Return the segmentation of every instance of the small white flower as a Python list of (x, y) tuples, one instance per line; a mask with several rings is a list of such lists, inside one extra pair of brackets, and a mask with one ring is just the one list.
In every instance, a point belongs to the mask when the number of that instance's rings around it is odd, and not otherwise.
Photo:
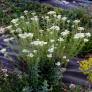
[(29, 53), (28, 55), (29, 57), (33, 57), (34, 56), (33, 53)]
[(85, 38), (84, 41), (84, 42), (88, 42), (89, 40)]
[(23, 32), (22, 31), (22, 29), (21, 28), (17, 28), (15, 31), (19, 33)]
[(80, 20), (74, 20), (73, 22), (76, 24), (80, 23)]
[(68, 62), (69, 62), (69, 59), (65, 60)]
[(6, 52), (6, 48), (4, 48), (0, 50), (1, 53), (5, 53)]
[(61, 15), (57, 15), (57, 19), (61, 20), (59, 19), (61, 19)]
[(48, 59), (49, 58), (52, 58), (52, 54), (47, 54)]
[(52, 30), (54, 30), (59, 31), (60, 29), (60, 27), (58, 26), (53, 26), (49, 29)]
[(10, 33), (13, 33), (17, 30), (11, 30)]
[(52, 43), (56, 41), (53, 39), (50, 40), (51, 44)]
[(33, 37), (33, 33), (26, 33), (26, 32), (22, 34), (18, 34), (19, 37), (23, 39), (27, 38), (28, 37), (32, 38)]
[(29, 22), (24, 22), (28, 25), (31, 23)]
[(44, 30), (39, 30), (40, 33), (44, 32)]
[(54, 51), (54, 47), (51, 48), (50, 49), (49, 47), (48, 52), (53, 53)]
[(74, 26), (76, 25), (72, 25), (72, 28), (76, 27)]
[(63, 59), (66, 59), (66, 56), (63, 56)]
[(65, 21), (67, 20), (67, 17), (62, 17), (62, 20)]
[(60, 37), (58, 40), (58, 41), (63, 42), (64, 40), (64, 39)]
[(70, 20), (67, 20), (67, 23), (70, 23)]
[(24, 16), (20, 16), (21, 20), (22, 19), (26, 18)]
[(29, 53), (29, 50), (25, 49), (23, 49), (22, 52), (25, 53)]
[(37, 50), (33, 50), (33, 53), (37, 53)]
[(38, 22), (39, 18), (38, 20), (38, 16), (34, 16), (34, 17), (30, 19), (33, 21), (34, 21)]
[(15, 24), (17, 23), (19, 19), (17, 17), (16, 19), (12, 19), (12, 21), (11, 22)]
[(57, 13), (54, 11), (49, 11), (47, 14), (52, 15)]
[(85, 33), (86, 38), (87, 37), (91, 37), (91, 33), (87, 32), (89, 33)]
[(34, 12), (30, 13), (33, 15), (36, 15), (36, 13)]
[(56, 19), (57, 15), (56, 14), (53, 15)]
[(63, 36), (67, 36), (70, 32), (67, 30), (63, 31), (65, 32), (61, 32), (62, 37)]
[(29, 33), (28, 32), (27, 37), (33, 38), (33, 33)]
[(71, 89), (73, 89), (77, 86), (74, 84), (70, 84), (69, 87)]
[(84, 27), (78, 27), (79, 32), (80, 31), (83, 31), (84, 29)]
[(25, 9), (24, 14), (27, 15), (28, 13), (27, 9), (26, 11)]
[(45, 19), (49, 20), (49, 16), (45, 16)]
[(15, 27), (18, 27), (19, 24), (18, 25), (16, 22)]
[(54, 64), (57, 66), (60, 66), (61, 64), (62, 63), (58, 62)]
[(38, 41), (35, 41), (31, 42), (31, 45), (40, 46), (46, 45), (47, 43), (47, 42), (36, 40)]
[(74, 35), (74, 39), (84, 38), (85, 37), (84, 33), (77, 33)]
[(8, 26), (7, 25), (6, 29), (11, 29), (12, 27), (12, 25)]

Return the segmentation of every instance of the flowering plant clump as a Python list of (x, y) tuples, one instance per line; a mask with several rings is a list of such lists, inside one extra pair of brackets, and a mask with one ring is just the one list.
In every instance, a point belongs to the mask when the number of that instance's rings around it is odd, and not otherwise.
[(92, 82), (92, 58), (88, 58), (90, 59), (82, 61), (80, 63), (80, 70), (85, 74), (88, 76), (88, 80)]
[[(89, 38), (91, 35), (89, 32), (85, 33), (84, 30), (86, 30), (85, 28), (80, 26), (80, 20), (73, 20), (75, 21), (70, 20), (66, 17), (65, 16), (57, 15), (55, 11), (51, 11), (47, 13), (47, 15), (42, 16), (42, 17), (46, 24), (46, 28), (43, 30), (39, 24), (40, 21), (38, 17), (35, 13), (32, 13), (29, 17), (28, 10), (25, 14), (25, 16), (22, 16), (19, 18), (14, 19), (10, 22), (13, 24), (7, 27), (7, 28), (11, 30), (10, 33), (12, 33), (15, 38), (19, 44), (21, 52), (23, 51), (23, 49), (29, 50), (29, 52), (25, 54), (28, 55), (31, 53), (35, 56), (35, 54), (39, 55), (41, 55), (37, 57), (45, 57), (45, 58), (49, 55), (55, 58), (59, 58), (65, 61), (74, 57), (80, 50), (84, 45), (85, 43), (89, 41), (88, 37)], [(38, 51), (34, 54), (34, 50)], [(64, 60), (63, 56), (67, 56), (66, 57)], [(69, 29), (69, 28), (71, 24), (71, 29)], [(38, 54), (39, 53), (41, 54)]]
[[(73, 20), (69, 20), (69, 18), (65, 16), (59, 15), (54, 11), (51, 11), (46, 14), (47, 15), (40, 16), (44, 22), (45, 23), (45, 27), (44, 29), (41, 25), (40, 27), (40, 18), (34, 13), (29, 14), (28, 11), (24, 11), (24, 16), (22, 16), (18, 18), (12, 20), (10, 26), (6, 27), (6, 29), (10, 30), (10, 34), (13, 36), (11, 38), (5, 39), (3, 40), (9, 45), (7, 46), (13, 47), (11, 43), (10, 42), (11, 40), (15, 42), (17, 44), (13, 44), (17, 46), (17, 48), (13, 48), (16, 52), (16, 50), (20, 53), (15, 53), (18, 54), (18, 57), (16, 56), (19, 61), (21, 61), (23, 66), (18, 65), (18, 69), (23, 73), (17, 75), (22, 80), (26, 79), (26, 85), (24, 85), (22, 91), (19, 92), (56, 92), (53, 90), (57, 90), (54, 88), (58, 88), (59, 84), (59, 80), (64, 76), (60, 75), (63, 73), (60, 70), (60, 68), (62, 64), (64, 65), (62, 69), (67, 70), (63, 68), (65, 68), (67, 63), (75, 56), (78, 54), (81, 49), (85, 44), (85, 43), (89, 41), (89, 37), (92, 35), (88, 32), (84, 33), (86, 29), (80, 25), (80, 20), (77, 20), (79, 19), (72, 21)], [(4, 53), (6, 52), (5, 49), (1, 49), (0, 52)]]

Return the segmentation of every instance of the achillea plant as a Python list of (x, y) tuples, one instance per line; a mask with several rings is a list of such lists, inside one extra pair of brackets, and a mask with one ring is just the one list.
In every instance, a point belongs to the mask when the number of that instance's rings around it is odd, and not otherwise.
[[(36, 14), (37, 13), (28, 13), (28, 11), (24, 11), (24, 16), (22, 16), (19, 18), (13, 19), (10, 26), (6, 27), (9, 31), (12, 36), (13, 37), (3, 40), (7, 42), (8, 46), (9, 46), (15, 50), (19, 51), (18, 57), (17, 57), (19, 61), (23, 62), (21, 63), (26, 63), (26, 67), (20, 71), (24, 74), (21, 76), (21, 80), (24, 80), (25, 77), (27, 85), (25, 86), (21, 92), (55, 92), (53, 91), (57, 89), (55, 88), (59, 88), (59, 80), (61, 80), (62, 74), (60, 70), (62, 64), (65, 65), (65, 66), (62, 67), (66, 67), (67, 66), (66, 65), (70, 60), (72, 58), (78, 54), (81, 49), (85, 44), (85, 43), (89, 41), (88, 39), (91, 35), (89, 32), (85, 33), (85, 31), (86, 29), (80, 25), (80, 20), (77, 20), (79, 19), (72, 21), (73, 20), (69, 20), (69, 18), (65, 16), (59, 15), (54, 11), (51, 11), (46, 14), (47, 15), (41, 16), (40, 16), (45, 24), (45, 28), (41, 27), (39, 23), (40, 19)], [(11, 45), (10, 41), (15, 41), (17, 48), (13, 48), (12, 43)], [(4, 53), (5, 54), (6, 52), (3, 48), (0, 52)], [(65, 70), (67, 69), (62, 68)], [(19, 66), (18, 69), (20, 69)]]

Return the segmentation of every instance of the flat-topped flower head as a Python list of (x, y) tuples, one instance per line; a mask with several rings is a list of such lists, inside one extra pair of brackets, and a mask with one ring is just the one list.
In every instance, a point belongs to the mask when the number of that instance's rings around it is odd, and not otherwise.
[(76, 24), (80, 23), (80, 20), (74, 20), (73, 22)]
[(52, 58), (52, 54), (47, 54), (48, 59), (49, 58)]
[(11, 22), (15, 24), (20, 20), (17, 18), (16, 19), (12, 19)]
[(57, 13), (54, 11), (49, 11), (47, 14), (52, 15)]
[(52, 43), (56, 41), (53, 39), (50, 40), (51, 44)]
[(64, 37), (65, 37), (71, 32), (67, 30), (66, 30), (62, 32), (61, 31), (61, 35)]
[(61, 42), (65, 41), (64, 40), (63, 38), (59, 37), (58, 41)]
[(39, 20), (38, 16), (35, 16), (30, 19), (33, 21), (39, 22), (37, 21)]
[(62, 20), (65, 21), (67, 20), (67, 17), (62, 17)]
[(27, 49), (23, 49), (22, 52), (24, 53), (28, 53), (31, 52)]
[(57, 19), (61, 20), (59, 19), (61, 19), (61, 15), (57, 15)]
[(60, 29), (60, 27), (58, 26), (53, 26), (49, 29), (52, 30), (54, 30), (59, 31)]
[(57, 66), (60, 66), (61, 64), (62, 63), (58, 62), (54, 64)]
[(20, 19), (25, 19), (25, 17), (24, 16), (20, 16)]
[(84, 37), (84, 42), (88, 42), (89, 40), (85, 38)]
[(33, 53), (29, 53), (28, 56), (28, 57), (32, 57), (30, 58), (34, 57), (34, 54)]
[(85, 37), (84, 33), (77, 33), (74, 35), (74, 39), (84, 38)]
[(84, 27), (78, 27), (79, 32), (80, 31), (84, 31)]
[(91, 37), (91, 33), (87, 32), (89, 33), (85, 33), (86, 38), (87, 37)]
[(26, 11), (25, 9), (24, 14), (27, 15), (28, 13), (27, 9)]
[(68, 57), (64, 56), (63, 55), (63, 59), (66, 59)]
[(30, 43), (31, 45), (38, 46), (43, 46), (47, 44), (47, 42), (36, 40), (38, 41), (34, 41)]
[(28, 38), (26, 37), (33, 38), (33, 33), (26, 33), (26, 32), (22, 34), (18, 34), (19, 37), (23, 39)]
[(49, 48), (48, 51), (49, 53), (53, 53), (55, 48), (53, 47), (51, 48)]
[(17, 28), (15, 31), (18, 33), (21, 33), (22, 31), (22, 29), (21, 28)]

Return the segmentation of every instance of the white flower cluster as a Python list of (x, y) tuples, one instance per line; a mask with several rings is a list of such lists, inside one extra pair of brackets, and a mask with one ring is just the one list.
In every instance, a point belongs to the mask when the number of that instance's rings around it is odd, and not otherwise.
[(33, 33), (26, 33), (26, 32), (22, 34), (18, 34), (19, 37), (23, 39), (28, 38), (28, 37), (31, 38), (33, 37)]
[(12, 19), (11, 22), (14, 24), (16, 24), (19, 20), (17, 17), (16, 19)]
[(47, 42), (36, 40), (38, 41), (33, 41), (29, 44), (36, 46), (42, 46), (47, 44)]
[(60, 27), (58, 26), (53, 26), (49, 29), (52, 30), (54, 30), (59, 31), (60, 29)]
[(61, 32), (61, 34), (64, 38), (65, 37), (71, 32), (67, 30), (63, 31), (65, 32)]
[(65, 41), (64, 40), (63, 38), (59, 37), (58, 41), (61, 42)]
[(79, 32), (80, 31), (83, 31), (84, 29), (84, 27), (78, 27)]
[(74, 35), (74, 39), (83, 39), (85, 41), (83, 42), (88, 42), (90, 40), (87, 38), (91, 36), (91, 33), (87, 32), (89, 33), (77, 33)]
[(49, 11), (47, 14), (52, 15), (57, 13), (54, 11)]
[(72, 22), (76, 24), (80, 23), (80, 20), (75, 20)]
[(33, 21), (34, 21), (38, 22), (39, 18), (38, 20), (38, 16), (35, 16), (30, 19)]
[(74, 39), (84, 38), (85, 36), (85, 34), (83, 33), (77, 33), (74, 35)]
[(74, 36), (75, 40), (76, 39), (87, 37), (90, 37), (91, 35), (91, 33), (87, 32), (89, 33), (76, 33)]
[(62, 21), (66, 21), (67, 19), (67, 17), (62, 17)]

